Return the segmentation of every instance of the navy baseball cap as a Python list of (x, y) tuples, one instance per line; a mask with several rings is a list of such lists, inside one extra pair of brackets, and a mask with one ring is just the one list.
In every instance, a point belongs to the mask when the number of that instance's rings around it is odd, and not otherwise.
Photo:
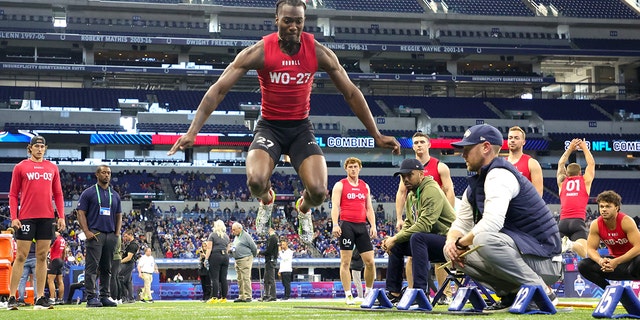
[(30, 141), (30, 145), (38, 144), (38, 143), (46, 145), (46, 141), (44, 137), (39, 135), (32, 137)]
[(457, 142), (451, 143), (452, 146), (457, 147), (462, 147), (470, 145), (474, 145), (482, 143), (486, 141), (493, 145), (497, 145), (502, 146), (504, 142), (504, 139), (501, 133), (494, 127), (490, 125), (486, 124), (481, 124), (470, 127), (465, 133), (462, 140)]
[(400, 170), (394, 173), (394, 177), (399, 175), (401, 174), (405, 174), (409, 173), (414, 170), (424, 170), (424, 166), (423, 165), (419, 160), (415, 159), (407, 159), (403, 160), (400, 166)]

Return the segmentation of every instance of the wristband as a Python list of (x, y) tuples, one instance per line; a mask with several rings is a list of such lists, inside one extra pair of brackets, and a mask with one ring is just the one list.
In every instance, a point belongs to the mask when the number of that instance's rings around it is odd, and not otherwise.
[(468, 250), (469, 248), (469, 246), (462, 246), (459, 242), (459, 241), (461, 238), (462, 237), (458, 237), (455, 242), (455, 245), (456, 249), (461, 250)]

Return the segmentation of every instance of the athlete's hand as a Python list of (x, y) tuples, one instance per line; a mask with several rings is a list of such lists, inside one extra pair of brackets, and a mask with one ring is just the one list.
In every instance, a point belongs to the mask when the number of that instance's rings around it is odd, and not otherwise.
[(65, 218), (58, 218), (56, 224), (57, 222), (57, 231), (61, 232), (65, 230), (66, 229), (66, 225)]
[(185, 134), (178, 139), (167, 153), (168, 157), (174, 154), (179, 150), (184, 150), (193, 146), (195, 140), (195, 136), (187, 134)]
[(334, 237), (339, 238), (341, 235), (341, 227), (338, 225), (334, 225), (333, 228), (332, 233)]
[(370, 238), (372, 239), (376, 239), (377, 237), (377, 230), (376, 226), (371, 226), (369, 232)]
[(396, 231), (400, 231), (402, 228), (404, 224), (404, 220), (401, 219), (397, 221), (396, 226)]
[(393, 154), (399, 155), (401, 147), (399, 143), (394, 137), (390, 136), (380, 135), (378, 139), (375, 140), (376, 144), (380, 147), (384, 148), (391, 149)]
[(21, 229), (22, 225), (19, 219), (15, 219), (11, 221), (11, 227), (15, 230), (13, 231), (17, 231)]

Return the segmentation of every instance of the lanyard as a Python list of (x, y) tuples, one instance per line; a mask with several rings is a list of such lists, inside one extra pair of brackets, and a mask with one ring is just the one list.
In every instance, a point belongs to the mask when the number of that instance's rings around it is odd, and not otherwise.
[(413, 223), (415, 224), (417, 222), (419, 209), (420, 203), (420, 192), (421, 188), (419, 186), (416, 191), (417, 201), (413, 201), (411, 208), (413, 212)]
[[(99, 205), (99, 207), (102, 207), (102, 202), (101, 200), (100, 191), (97, 184), (95, 184), (96, 191), (98, 199)], [(112, 194), (111, 189), (112, 188), (108, 187), (109, 195), (109, 208), (111, 208), (112, 202)]]

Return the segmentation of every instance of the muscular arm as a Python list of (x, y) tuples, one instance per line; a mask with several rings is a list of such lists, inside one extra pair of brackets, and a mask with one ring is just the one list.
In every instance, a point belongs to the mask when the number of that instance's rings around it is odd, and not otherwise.
[(455, 208), (455, 192), (451, 176), (449, 167), (442, 162), (438, 162), (438, 171), (442, 183), (441, 187), (447, 199), (451, 206)]
[(600, 242), (600, 237), (599, 233), (597, 220), (591, 221), (591, 223), (587, 240), (587, 256), (597, 263), (600, 259), (600, 254), (598, 253), (598, 249)]
[(366, 205), (366, 213), (367, 219), (370, 225), (370, 236), (373, 240), (377, 235), (377, 228), (376, 224), (375, 215), (373, 208), (370, 191), (369, 187), (367, 184), (367, 188)]
[(407, 195), (406, 187), (405, 187), (401, 177), (400, 176), (400, 180), (395, 200), (396, 216), (397, 221), (396, 222), (396, 230), (399, 231), (402, 227), (404, 223), (403, 218), (403, 213)]
[(585, 171), (583, 176), (584, 178), (587, 194), (590, 194), (591, 185), (595, 177), (595, 160), (586, 143), (584, 140), (580, 140), (579, 146), (582, 150), (585, 157), (586, 162), (586, 166)]
[(217, 107), (231, 89), (249, 70), (262, 68), (264, 61), (264, 41), (259, 42), (243, 50), (239, 53), (231, 64), (229, 64), (220, 77), (208, 90), (205, 94), (198, 107), (194, 118), (187, 132), (184, 136), (177, 140), (167, 155), (172, 155), (176, 153), (178, 149), (183, 150), (192, 146), (196, 136), (203, 126), (210, 115)]
[(373, 117), (365, 99), (362, 93), (353, 83), (349, 78), (347, 73), (340, 64), (338, 59), (334, 52), (319, 43), (315, 40), (316, 48), (316, 54), (319, 68), (327, 73), (336, 87), (343, 95), (350, 108), (362, 123), (373, 138), (378, 146), (386, 148), (392, 149), (394, 154), (399, 154), (400, 150), (400, 144), (392, 137), (382, 135), (377, 128)]
[(529, 171), (531, 176), (531, 181), (536, 190), (541, 197), (542, 197), (544, 188), (543, 185), (543, 173), (540, 165), (538, 161), (532, 158), (530, 158), (528, 162)]
[(557, 184), (559, 189), (561, 188), (562, 184), (566, 177), (566, 167), (565, 165), (568, 160), (569, 156), (575, 151), (576, 147), (576, 139), (574, 139), (568, 144), (567, 148), (560, 158), (558, 162), (557, 175), (556, 173), (557, 180)]
[[(339, 223), (340, 206), (341, 202), (343, 186), (341, 181), (338, 181), (334, 186), (332, 190), (331, 199), (332, 203), (331, 216), (333, 226), (333, 230), (340, 230)], [(341, 234), (334, 234), (335, 237), (339, 237)]]

